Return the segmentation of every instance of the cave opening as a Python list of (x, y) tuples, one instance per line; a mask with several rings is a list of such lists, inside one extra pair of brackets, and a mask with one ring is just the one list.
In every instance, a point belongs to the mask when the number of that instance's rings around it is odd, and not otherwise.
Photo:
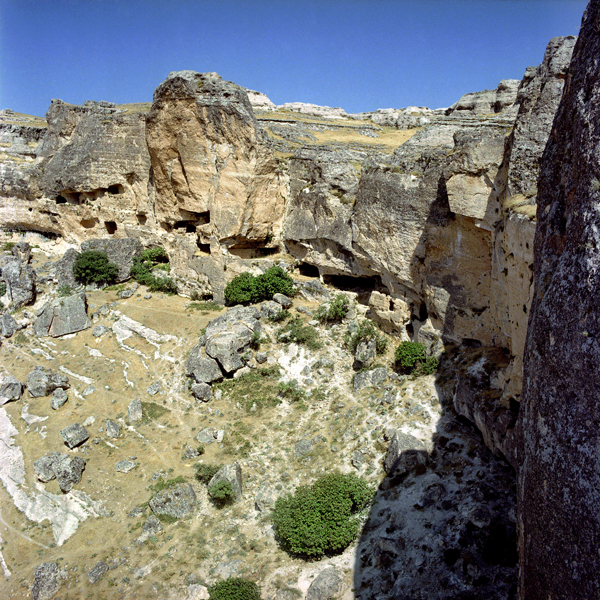
[(174, 228), (176, 231), (180, 231), (184, 230), (187, 233), (196, 233), (196, 225), (194, 221), (186, 220), (181, 220), (183, 221), (178, 221), (174, 224)]
[(142, 213), (138, 213), (136, 216), (139, 224), (141, 225), (145, 225), (147, 221), (147, 217), (146, 215)]
[(304, 262), (302, 262), (298, 267), (299, 274), (303, 276), (314, 278), (318, 278), (320, 274), (318, 267), (314, 265)]
[(124, 191), (124, 187), (120, 184), (114, 184), (116, 185), (112, 185), (107, 188), (108, 193), (111, 194), (115, 195), (122, 194)]
[(210, 249), (210, 244), (208, 243), (203, 243), (197, 242), (197, 245), (200, 251), (207, 254), (210, 254), (211, 250)]
[(89, 229), (94, 228), (97, 223), (98, 222), (94, 219), (83, 219), (79, 222), (84, 228)]
[(357, 301), (362, 304), (368, 304), (369, 299), (372, 291), (379, 291), (388, 294), (389, 292), (386, 286), (383, 285), (380, 276), (355, 277), (346, 275), (323, 275), (323, 282), (343, 291), (349, 291), (357, 293)]
[(112, 221), (105, 221), (104, 224), (107, 231), (110, 235), (114, 234), (117, 230), (117, 226), (116, 222)]
[(65, 204), (67, 203), (67, 199), (63, 196), (62, 195), (58, 195), (56, 198), (56, 204)]
[(172, 230), (172, 226), (170, 223), (166, 222), (163, 222), (159, 225), (167, 232), (171, 232)]
[(262, 258), (276, 254), (279, 251), (278, 248), (252, 247), (229, 247), (229, 253), (240, 258), (245, 259), (251, 259)]

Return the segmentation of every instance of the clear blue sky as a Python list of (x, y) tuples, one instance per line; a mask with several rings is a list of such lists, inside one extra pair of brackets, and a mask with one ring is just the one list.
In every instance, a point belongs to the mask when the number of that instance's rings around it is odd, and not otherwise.
[(464, 93), (495, 88), (501, 78), (521, 79), (526, 67), (540, 64), (548, 39), (560, 35), (577, 35), (587, 0), (0, 0), (0, 108), (44, 116), (52, 97), (80, 105), (85, 99), (113, 101), (117, 103), (151, 101), (153, 91), (172, 70), (218, 71), (225, 79), (266, 93), (275, 104), (299, 101), (344, 108), (350, 112), (414, 105), (436, 108), (450, 105)]

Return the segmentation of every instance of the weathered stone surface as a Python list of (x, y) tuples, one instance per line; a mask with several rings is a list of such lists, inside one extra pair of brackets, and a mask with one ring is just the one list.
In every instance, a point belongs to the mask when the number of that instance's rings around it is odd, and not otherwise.
[(160, 381), (156, 381), (147, 388), (147, 393), (152, 396), (156, 395), (162, 388), (162, 384)]
[(370, 366), (376, 358), (376, 341), (372, 339), (369, 340), (363, 340), (357, 345), (355, 355), (355, 364), (358, 369)]
[(61, 580), (57, 563), (43, 563), (36, 568), (34, 572), (34, 579), (32, 589), (32, 595), (34, 600), (49, 600), (57, 593), (61, 586)]
[(319, 573), (319, 575), (313, 580), (308, 589), (306, 596), (306, 600), (330, 600), (339, 597), (343, 590), (343, 580), (339, 572), (333, 567), (328, 567)]
[(40, 337), (45, 336), (59, 337), (87, 329), (92, 325), (87, 315), (87, 301), (85, 293), (72, 295), (68, 297), (57, 299), (45, 305), (41, 312), (37, 317), (34, 323), (34, 331), (36, 335)]
[(9, 374), (0, 375), (0, 406), (12, 400), (19, 400), (23, 393), (23, 384), (13, 376)]
[(61, 430), (60, 433), (64, 440), (66, 445), (70, 448), (73, 448), (80, 445), (89, 439), (90, 436), (88, 431), (84, 427), (77, 423), (75, 423)]
[(154, 514), (165, 515), (177, 518), (183, 518), (193, 513), (196, 508), (196, 496), (191, 484), (178, 484), (160, 492), (150, 500), (149, 505)]
[(28, 373), (26, 380), (26, 387), (31, 397), (41, 397), (46, 396), (58, 388), (66, 389), (70, 387), (68, 377), (62, 374), (53, 372), (40, 366), (36, 366), (32, 371)]
[(51, 401), (51, 407), (55, 410), (57, 410), (67, 402), (68, 398), (66, 391), (62, 388), (58, 388), (54, 390)]
[(282, 309), (282, 305), (274, 301), (266, 301), (261, 304), (260, 307), (261, 316), (267, 319), (275, 317), (280, 313)]
[(197, 383), (211, 383), (223, 379), (223, 374), (216, 360), (200, 354), (201, 349), (204, 345), (197, 344), (191, 351), (186, 364), (186, 374), (193, 377)]
[(288, 309), (292, 307), (293, 302), (292, 301), (289, 297), (285, 295), (280, 293), (275, 293), (272, 300), (280, 304), (284, 309)]
[(92, 331), (92, 335), (95, 337), (102, 337), (102, 336), (110, 331), (109, 328), (104, 325), (100, 324), (95, 326)]
[(198, 383), (194, 383), (191, 389), (193, 396), (197, 399), (202, 401), (207, 402), (211, 399), (212, 395), (212, 390), (210, 386), (205, 383), (202, 382)]
[(102, 561), (98, 561), (92, 568), (88, 573), (88, 579), (90, 584), (94, 584), (100, 580), (109, 569), (108, 564)]
[(501, 81), (497, 89), (480, 92), (468, 93), (464, 95), (453, 105), (447, 111), (448, 114), (466, 112), (478, 115), (482, 115), (499, 112), (511, 106), (515, 103), (520, 82), (519, 80), (510, 79)]
[(355, 392), (368, 387), (379, 387), (387, 378), (387, 370), (383, 367), (379, 367), (374, 369), (355, 373), (354, 378), (354, 382), (353, 386)]
[(255, 501), (255, 506), (256, 510), (263, 513), (267, 513), (273, 509), (278, 496), (277, 490), (276, 490), (266, 481), (265, 483), (261, 484), (256, 494)]
[(130, 238), (122, 239), (93, 239), (85, 241), (81, 245), (82, 252), (89, 250), (98, 250), (106, 253), (110, 262), (115, 263), (119, 268), (117, 282), (124, 281), (129, 278), (133, 259), (134, 256), (143, 250), (143, 246), (138, 239)]
[(15, 258), (5, 263), (1, 272), (2, 278), (6, 284), (8, 298), (13, 308), (18, 308), (27, 304), (31, 304), (35, 300), (36, 288), (36, 274), (33, 268), (20, 260)]
[[(82, 473), (85, 468), (86, 462), (83, 458), (64, 455), (60, 455), (53, 463), (53, 469), (60, 487), (63, 492), (69, 492), (72, 488), (75, 485), (81, 481)], [(74, 446), (68, 446), (72, 448)]]
[(15, 244), (11, 250), (12, 255), (26, 264), (30, 262), (31, 254), (31, 248), (29, 243), (25, 241), (20, 241)]
[(150, 515), (143, 524), (142, 528), (142, 532), (140, 536), (136, 539), (136, 544), (141, 544), (146, 541), (151, 537), (163, 531), (163, 527), (159, 519), (154, 515)]
[(210, 493), (210, 488), (217, 483), (221, 481), (226, 481), (230, 483), (237, 499), (242, 498), (242, 472), (241, 467), (238, 462), (222, 467), (213, 477), (208, 484), (209, 495)]
[(56, 475), (54, 471), (54, 464), (60, 455), (61, 454), (57, 452), (44, 456), (33, 462), (34, 471), (39, 480), (43, 482), (47, 482), (56, 478)]
[(138, 397), (129, 403), (128, 408), (128, 418), (130, 423), (136, 422), (141, 420), (143, 415), (142, 414), (142, 407), (141, 402)]
[(106, 436), (112, 439), (118, 439), (120, 432), (120, 428), (119, 424), (114, 421), (108, 418), (105, 423)]
[(386, 473), (390, 474), (394, 473), (399, 474), (403, 474), (412, 470), (418, 465), (424, 465), (427, 461), (427, 449), (424, 443), (413, 436), (402, 432), (395, 432), (392, 436), (384, 462), (384, 468)]
[(128, 473), (134, 469), (137, 466), (135, 462), (131, 460), (124, 460), (117, 462), (115, 466), (116, 471), (124, 473)]
[(523, 391), (518, 423), (521, 432), (518, 476), (520, 597), (531, 600), (553, 597), (567, 600), (588, 598), (598, 595), (600, 525), (597, 518), (600, 478), (597, 462), (600, 433), (597, 424), (600, 419), (600, 346), (598, 342), (598, 299), (600, 292), (600, 268), (597, 249), (600, 244), (600, 174), (597, 157), (600, 150), (600, 37), (600, 2), (592, 0), (587, 7), (566, 79), (564, 91), (543, 156), (538, 183), (537, 210), (538, 222), (535, 238), (534, 261), (535, 291), (532, 304), (524, 358)]
[(57, 261), (54, 265), (54, 270), (56, 275), (58, 286), (68, 286), (74, 289), (78, 284), (73, 272), (73, 268), (76, 260), (79, 255), (78, 251), (70, 247), (65, 253), (62, 258)]
[(0, 316), (0, 335), (6, 338), (10, 338), (18, 330), (18, 326), (13, 316), (9, 313), (5, 313)]

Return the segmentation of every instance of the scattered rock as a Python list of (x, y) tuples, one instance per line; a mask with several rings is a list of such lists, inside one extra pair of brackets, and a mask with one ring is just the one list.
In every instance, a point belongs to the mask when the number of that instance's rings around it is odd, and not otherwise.
[(141, 402), (138, 397), (128, 404), (128, 418), (130, 423), (136, 422), (142, 420), (142, 407)]
[(48, 303), (37, 313), (33, 328), (35, 333), (38, 337), (48, 336), (55, 337), (59, 337), (84, 330), (92, 326), (87, 314), (87, 301), (85, 292), (67, 297), (56, 299)]
[(136, 290), (130, 289), (126, 290), (123, 290), (118, 293), (118, 296), (122, 299), (127, 299), (133, 296)]
[(387, 378), (387, 370), (383, 367), (379, 367), (374, 369), (365, 371), (360, 371), (355, 374), (353, 387), (355, 392), (368, 387), (378, 387), (384, 383)]
[(288, 309), (292, 307), (292, 300), (284, 294), (278, 293), (273, 296), (273, 300), (278, 303), (284, 308), (282, 309)]
[(135, 462), (131, 460), (124, 460), (117, 462), (115, 466), (117, 472), (128, 473), (134, 469), (137, 466)]
[(94, 327), (92, 331), (92, 335), (95, 337), (100, 337), (109, 332), (109, 328), (104, 325), (99, 324)]
[(73, 457), (66, 455), (59, 455), (53, 464), (53, 469), (58, 483), (62, 491), (66, 493), (70, 491), (74, 485), (78, 484), (81, 480), (83, 470), (85, 469), (86, 461), (79, 457)]
[(359, 369), (370, 366), (374, 362), (376, 355), (376, 341), (372, 339), (360, 341), (356, 348), (355, 355), (355, 368)]
[(277, 492), (268, 482), (264, 482), (258, 489), (255, 499), (255, 507), (257, 511), (267, 513), (273, 509), (278, 496)]
[(257, 352), (255, 356), (256, 362), (260, 364), (264, 364), (268, 360), (268, 356), (267, 353), (263, 352)]
[(412, 470), (418, 465), (426, 465), (428, 458), (428, 454), (425, 444), (420, 440), (409, 434), (396, 431), (392, 436), (384, 462), (384, 468), (387, 473), (403, 474)]
[(49, 600), (57, 593), (61, 585), (61, 581), (57, 563), (41, 563), (34, 571), (34, 579), (32, 589), (32, 595), (34, 600)]
[(196, 382), (209, 384), (215, 381), (219, 381), (223, 378), (223, 374), (216, 360), (209, 357), (201, 356), (200, 352), (203, 345), (197, 344), (191, 351), (188, 359), (186, 363), (186, 374), (194, 378)]
[(162, 384), (160, 381), (156, 381), (147, 388), (147, 393), (152, 396), (156, 395), (161, 389), (162, 388)]
[(54, 390), (51, 400), (51, 409), (57, 410), (67, 402), (68, 398), (67, 392), (62, 388), (58, 388)]
[(210, 493), (210, 488), (220, 481), (226, 481), (231, 484), (237, 500), (240, 499), (242, 495), (242, 471), (238, 462), (222, 467), (213, 477), (208, 484), (209, 495)]
[(276, 317), (282, 310), (282, 306), (278, 303), (273, 301), (264, 301), (260, 306), (260, 311), (262, 317), (267, 319)]
[(105, 573), (109, 570), (108, 564), (102, 561), (98, 561), (94, 566), (88, 573), (88, 579), (90, 584), (94, 584), (102, 578)]
[(220, 443), (223, 439), (224, 435), (224, 431), (211, 428), (205, 428), (199, 432), (195, 438), (200, 443), (208, 444), (216, 442)]
[(9, 374), (0, 376), (0, 405), (2, 405), (13, 400), (19, 400), (23, 393), (23, 384), (13, 376)]
[(82, 396), (86, 397), (94, 393), (95, 392), (95, 388), (93, 385), (89, 385), (83, 390), (82, 395)]
[(120, 432), (120, 428), (119, 424), (112, 420), (106, 419), (105, 425), (107, 438), (108, 437), (112, 439), (118, 439)]
[(0, 335), (6, 338), (10, 338), (19, 328), (13, 316), (9, 313), (4, 313), (0, 318)]
[(140, 536), (135, 540), (138, 545), (143, 543), (153, 536), (163, 531), (163, 527), (159, 519), (154, 515), (150, 515), (144, 523), (142, 527), (142, 532)]
[(88, 431), (81, 425), (76, 423), (60, 431), (60, 433), (64, 440), (66, 445), (71, 449), (75, 447), (80, 445), (89, 439), (90, 436)]
[(340, 596), (343, 588), (343, 579), (335, 568), (329, 567), (322, 571), (312, 582), (307, 591), (306, 600), (329, 600)]
[(26, 381), (26, 387), (31, 397), (45, 397), (58, 388), (66, 389), (70, 387), (68, 377), (62, 374), (54, 373), (50, 370), (37, 365), (27, 376)]
[(44, 456), (33, 462), (34, 471), (39, 480), (45, 483), (55, 479), (56, 475), (53, 468), (54, 463), (61, 454), (55, 451), (54, 453)]
[(315, 442), (311, 439), (305, 438), (296, 443), (294, 450), (294, 458), (304, 457), (311, 453), (315, 446)]
[(196, 507), (196, 496), (191, 484), (178, 484), (160, 492), (150, 500), (149, 505), (154, 514), (165, 515), (177, 518), (183, 518), (193, 513)]

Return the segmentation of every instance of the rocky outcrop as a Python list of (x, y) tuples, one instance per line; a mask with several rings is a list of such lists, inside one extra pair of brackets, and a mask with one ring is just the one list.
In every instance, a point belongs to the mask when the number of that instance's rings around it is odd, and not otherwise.
[(538, 226), (535, 237), (534, 260), (535, 291), (532, 304), (525, 353), (523, 396), (519, 423), (521, 438), (518, 478), (520, 581), (520, 597), (527, 600), (555, 597), (567, 600), (590, 598), (600, 594), (598, 577), (600, 532), (597, 516), (600, 480), (597, 462), (600, 382), (598, 368), (600, 357), (598, 320), (600, 221), (597, 209), (600, 198), (600, 173), (597, 156), (600, 149), (600, 65), (597, 59), (600, 48), (600, 2), (592, 0), (587, 8), (566, 80), (564, 92), (542, 160), (537, 199)]
[(33, 303), (35, 299), (36, 289), (36, 274), (32, 267), (19, 259), (15, 258), (7, 260), (1, 267), (1, 275), (6, 285), (7, 291), (7, 296), (11, 304), (12, 308), (19, 308), (25, 305)]
[(87, 329), (92, 325), (87, 315), (87, 302), (85, 293), (82, 293), (63, 298), (54, 300), (46, 305), (40, 310), (34, 323), (34, 330), (37, 336), (46, 336), (59, 337)]

